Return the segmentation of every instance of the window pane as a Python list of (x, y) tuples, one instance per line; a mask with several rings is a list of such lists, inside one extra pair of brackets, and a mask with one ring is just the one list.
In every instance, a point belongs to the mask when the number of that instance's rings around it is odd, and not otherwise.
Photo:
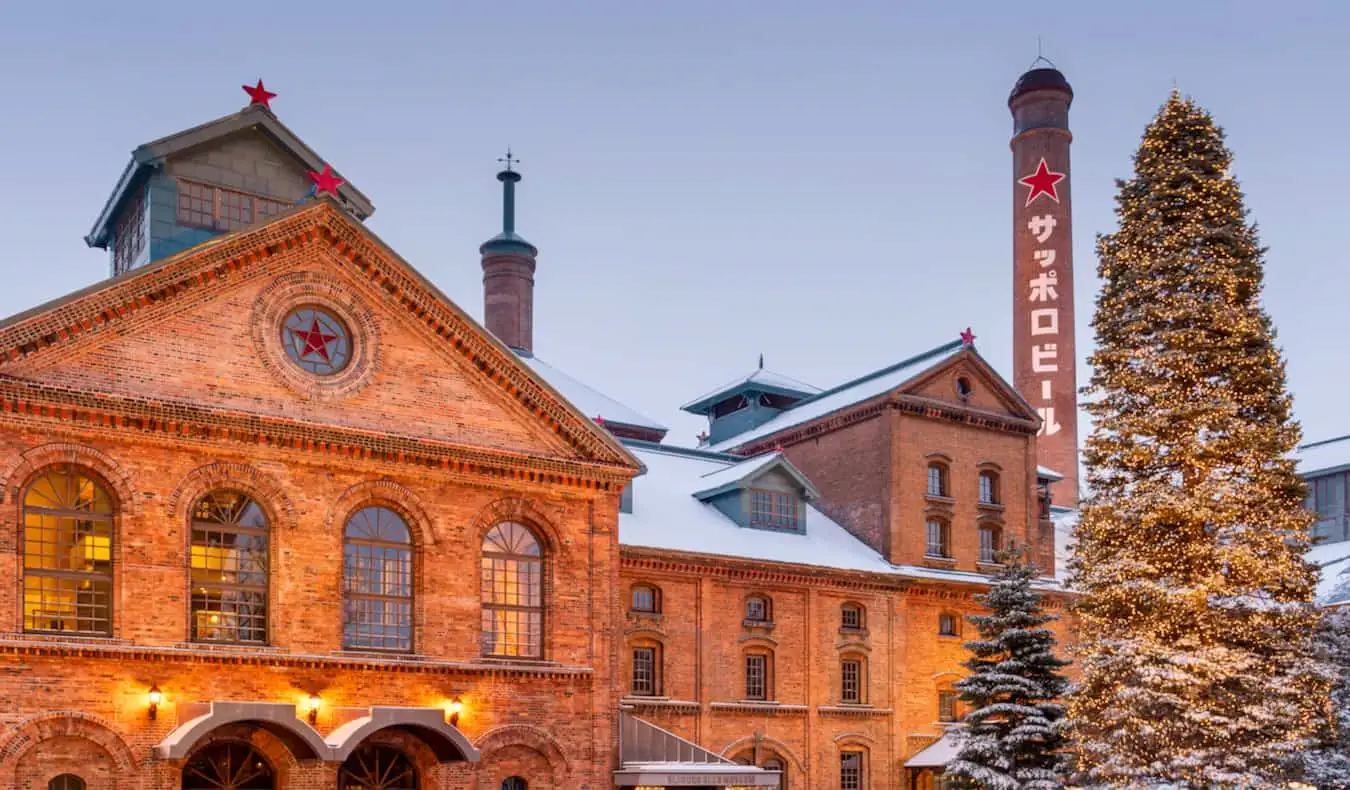
[(939, 720), (942, 722), (952, 722), (956, 721), (956, 711), (957, 693), (950, 691), (944, 691), (939, 693)]
[(543, 574), (542, 547), (531, 531), (519, 523), (505, 522), (493, 527), (483, 541), (481, 562), (482, 636), (482, 651), (487, 655), (519, 657), (543, 657)]
[(632, 693), (636, 695), (656, 695), (655, 654), (655, 648), (649, 647), (634, 648), (633, 655), (633, 666)]
[(798, 529), (798, 498), (788, 493), (752, 490), (750, 520), (752, 525), (781, 529)]
[(111, 635), (112, 631), (112, 556), (113, 505), (110, 496), (94, 479), (75, 466), (65, 465), (48, 469), (28, 484), (23, 497), (23, 606), (25, 630)]
[(979, 558), (980, 562), (989, 563), (995, 563), (997, 559), (998, 548), (997, 543), (998, 532), (995, 528), (987, 527), (981, 527), (979, 530)]
[(945, 471), (943, 467), (937, 464), (930, 464), (928, 467), (927, 494), (931, 496), (946, 496), (946, 488)]
[(179, 181), (177, 187), (177, 219), (180, 224), (197, 227), (215, 229), (215, 188), (189, 181)]
[(656, 609), (654, 589), (642, 586), (633, 588), (631, 609), (638, 612), (655, 612)]
[(268, 536), (266, 518), (260, 506), (247, 494), (231, 491), (216, 491), (202, 498), (194, 507), (191, 529), (190, 576), (192, 586), (191, 603), (191, 637), (193, 641), (265, 643), (267, 639)]
[(982, 472), (979, 477), (979, 501), (984, 504), (996, 504), (995, 480), (993, 474), (989, 472)]
[(944, 523), (931, 519), (927, 524), (927, 538), (926, 555), (936, 557), (948, 557), (947, 538), (947, 531)]
[(861, 701), (861, 662), (854, 660), (846, 660), (841, 663), (842, 689), (842, 701), (848, 703), (857, 703)]
[(746, 600), (746, 606), (745, 619), (752, 621), (759, 622), (767, 621), (768, 617), (768, 607), (765, 599), (757, 597), (753, 597)]
[(858, 606), (846, 605), (841, 609), (841, 626), (846, 629), (856, 630), (861, 628), (862, 624), (861, 610)]
[(846, 752), (841, 752), (840, 783), (841, 790), (862, 790), (862, 754), (858, 752)]
[(385, 507), (374, 506), (361, 509), (350, 518), (345, 529), (344, 562), (344, 648), (408, 651), (412, 649), (414, 570), (410, 531), (400, 515)]
[(747, 655), (746, 660), (746, 698), (750, 700), (767, 700), (767, 656), (761, 655)]
[(940, 635), (952, 636), (956, 635), (956, 618), (948, 614), (942, 614), (939, 619), (939, 631)]

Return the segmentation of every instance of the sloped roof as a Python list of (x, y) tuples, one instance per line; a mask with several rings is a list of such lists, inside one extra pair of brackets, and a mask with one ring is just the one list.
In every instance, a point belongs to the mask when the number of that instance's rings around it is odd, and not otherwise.
[(757, 427), (719, 442), (709, 449), (724, 450), (745, 444), (754, 440), (809, 421), (892, 391), (928, 368), (957, 355), (963, 350), (962, 341), (956, 340), (942, 345), (928, 351), (824, 391), (801, 401)]
[(1297, 462), (1296, 471), (1304, 477), (1350, 469), (1350, 435), (1303, 444), (1295, 452), (1294, 456)]
[(958, 732), (959, 728), (952, 727), (946, 730), (939, 739), (922, 750), (904, 764), (906, 768), (937, 768), (945, 766), (955, 758), (959, 750)]
[(702, 480), (706, 488), (693, 492), (698, 499), (705, 500), (725, 491), (738, 487), (772, 468), (778, 468), (795, 480), (806, 491), (806, 500), (816, 500), (820, 498), (820, 491), (786, 457), (783, 453), (775, 451), (757, 456), (703, 475)]
[(608, 423), (614, 423), (666, 432), (667, 427), (579, 381), (537, 357), (517, 351), (517, 355), (536, 373), (543, 378), (581, 411), (593, 419), (598, 416)]
[[(141, 145), (134, 149), (130, 160), (85, 240), (90, 247), (106, 247), (112, 221), (129, 190), (151, 169), (160, 165), (169, 157), (246, 129), (256, 129), (266, 134), (284, 150), (297, 158), (310, 170), (322, 171), (325, 161), (288, 128), (267, 108), (259, 104), (251, 104), (240, 111)], [(349, 209), (362, 221), (374, 213), (374, 207), (365, 194), (348, 181), (338, 188), (339, 195)]]
[(819, 388), (760, 367), (751, 373), (731, 381), (704, 394), (680, 407), (684, 411), (702, 413), (714, 404), (735, 391), (755, 385), (772, 392), (787, 394), (813, 395), (821, 392)]

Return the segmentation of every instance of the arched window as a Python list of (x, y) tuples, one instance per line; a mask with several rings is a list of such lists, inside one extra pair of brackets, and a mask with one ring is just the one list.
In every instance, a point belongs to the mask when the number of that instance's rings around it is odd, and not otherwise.
[(992, 505), (1000, 504), (1000, 498), (997, 473), (985, 470), (979, 473), (979, 504)]
[(181, 790), (274, 790), (277, 786), (273, 770), (264, 757), (249, 744), (237, 741), (221, 741), (209, 745), (192, 756), (182, 768)]
[(947, 468), (944, 464), (937, 462), (929, 462), (927, 469), (927, 488), (926, 492), (928, 496), (943, 497), (950, 497), (949, 490)]
[(404, 519), (388, 507), (368, 506), (354, 513), (346, 524), (344, 543), (344, 609), (343, 644), (345, 648), (403, 651), (412, 651), (414, 570), (410, 531)]
[(989, 564), (999, 563), (999, 553), (1002, 549), (1001, 542), (1001, 531), (997, 526), (989, 525), (980, 525), (979, 530), (979, 562)]
[(483, 540), (481, 565), (482, 623), (482, 650), (486, 655), (543, 658), (543, 551), (537, 538), (526, 526), (513, 522), (504, 522), (493, 527)]
[(858, 631), (865, 629), (865, 613), (863, 607), (857, 604), (849, 603), (841, 605), (841, 628), (845, 630)]
[(631, 612), (657, 614), (661, 612), (661, 598), (659, 588), (652, 585), (634, 585), (631, 594)]
[(748, 596), (745, 605), (745, 620), (754, 623), (765, 623), (772, 622), (772, 610), (771, 601), (767, 596)]
[(945, 521), (933, 518), (927, 521), (926, 528), (926, 547), (925, 554), (930, 557), (939, 558), (950, 558), (950, 545), (949, 530)]
[(208, 493), (193, 507), (191, 527), (191, 640), (206, 642), (267, 643), (268, 525), (266, 514), (254, 499), (239, 491), (221, 490)]
[(105, 487), (90, 473), (71, 464), (47, 468), (29, 483), (23, 494), (23, 605), (25, 630), (76, 633), (107, 636), (112, 634), (112, 548), (114, 504)]
[(86, 790), (86, 784), (83, 779), (73, 774), (61, 774), (50, 780), (47, 785), (47, 790)]
[(943, 613), (939, 615), (938, 633), (942, 636), (958, 636), (959, 621), (955, 614)]
[(400, 750), (388, 746), (366, 744), (359, 747), (344, 762), (339, 770), (338, 790), (419, 790), (417, 772), (411, 760)]
[(526, 780), (517, 776), (513, 776), (502, 781), (501, 790), (528, 790), (528, 784)]

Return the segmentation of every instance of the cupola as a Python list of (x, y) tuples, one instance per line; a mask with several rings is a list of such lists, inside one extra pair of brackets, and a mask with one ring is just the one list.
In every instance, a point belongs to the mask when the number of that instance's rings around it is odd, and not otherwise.
[(683, 411), (707, 417), (709, 421), (708, 433), (700, 438), (703, 445), (715, 444), (757, 427), (803, 400), (819, 393), (819, 388), (765, 369), (762, 354), (757, 369), (682, 406)]

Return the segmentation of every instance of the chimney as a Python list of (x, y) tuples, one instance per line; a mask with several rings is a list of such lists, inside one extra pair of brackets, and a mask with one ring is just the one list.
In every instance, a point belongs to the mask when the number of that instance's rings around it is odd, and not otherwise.
[(486, 328), (508, 347), (528, 355), (532, 352), (533, 287), (537, 248), (515, 233), (515, 186), (522, 177), (512, 166), (520, 161), (513, 159), (509, 149), (503, 161), (506, 167), (496, 175), (503, 185), (503, 231), (480, 246), (484, 288), (484, 321)]
[[(1014, 307), (1014, 353), (1015, 387), (1041, 416), (1042, 424), (1037, 439), (1037, 463), (1064, 476), (1054, 488), (1055, 503), (1075, 507), (1079, 496), (1076, 361), (1072, 248), (1069, 109), (1074, 94), (1064, 75), (1040, 56), (1032, 69), (1020, 76), (1007, 101), (1015, 124), (1010, 146), (1013, 154)], [(1035, 67), (1043, 60), (1046, 67)]]

